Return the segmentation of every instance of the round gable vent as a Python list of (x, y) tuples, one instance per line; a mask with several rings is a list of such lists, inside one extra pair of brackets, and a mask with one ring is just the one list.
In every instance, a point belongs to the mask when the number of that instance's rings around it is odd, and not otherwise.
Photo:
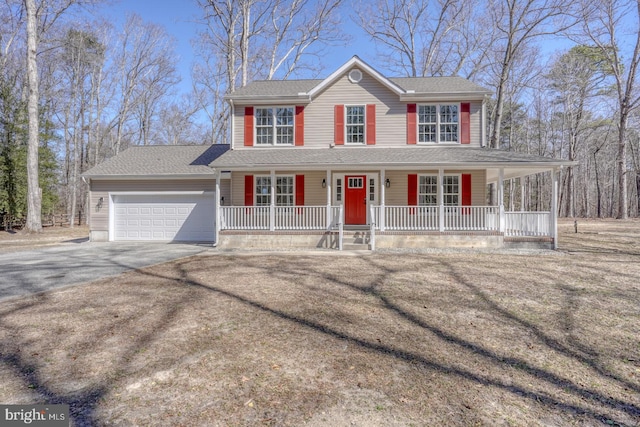
[(357, 83), (361, 81), (362, 77), (362, 73), (361, 71), (357, 69), (354, 69), (350, 71), (348, 77), (351, 83)]

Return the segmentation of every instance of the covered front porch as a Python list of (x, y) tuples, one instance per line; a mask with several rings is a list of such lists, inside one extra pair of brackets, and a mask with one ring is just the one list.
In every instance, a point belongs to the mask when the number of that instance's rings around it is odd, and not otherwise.
[[(395, 163), (393, 156), (401, 151), (390, 149), (373, 149), (372, 160), (346, 164), (344, 157), (326, 158), (324, 164), (302, 165), (298, 163), (260, 164), (250, 168), (229, 166), (231, 177), (231, 205), (216, 205), (218, 242), (222, 246), (282, 248), (309, 247), (369, 249), (399, 247), (503, 247), (518, 245), (549, 248), (557, 248), (556, 202), (557, 198), (557, 174), (563, 162), (546, 159), (534, 162), (529, 157), (495, 150), (449, 149), (424, 149), (412, 150), (416, 157)], [(551, 196), (547, 208), (539, 211), (505, 210), (505, 181), (540, 173), (550, 174)], [(447, 160), (463, 153), (471, 158), (466, 161), (438, 161), (439, 156)], [(487, 203), (490, 187), (495, 189), (495, 204)], [(249, 153), (240, 153), (237, 158), (244, 161)], [(402, 157), (407, 156), (408, 149), (402, 149)]]

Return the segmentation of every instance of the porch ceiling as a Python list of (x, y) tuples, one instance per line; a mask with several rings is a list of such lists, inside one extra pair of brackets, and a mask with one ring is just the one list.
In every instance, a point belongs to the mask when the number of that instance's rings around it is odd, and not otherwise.
[(521, 176), (550, 170), (562, 166), (570, 166), (573, 162), (493, 149), (452, 146), (382, 147), (376, 146), (356, 147), (342, 146), (325, 149), (316, 149), (304, 148), (288, 149), (276, 147), (230, 150), (210, 163), (209, 166), (219, 170), (277, 169), (282, 170), (298, 170), (302, 168), (310, 170), (370, 169), (375, 168), (385, 169), (448, 168), (481, 169), (495, 170), (494, 181), (500, 168), (505, 168), (505, 177)]

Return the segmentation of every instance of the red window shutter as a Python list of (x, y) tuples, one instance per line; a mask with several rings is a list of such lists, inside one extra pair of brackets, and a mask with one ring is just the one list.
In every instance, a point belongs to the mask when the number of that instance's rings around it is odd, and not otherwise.
[(305, 179), (304, 175), (296, 175), (295, 178), (295, 205), (298, 206), (304, 206), (304, 191), (305, 193), (304, 186)]
[(470, 103), (461, 103), (460, 126), (460, 144), (470, 144), (471, 137), (470, 134)]
[(461, 194), (461, 205), (466, 206), (471, 206), (472, 202), (472, 193), (471, 189), (472, 183), (472, 174), (462, 174), (461, 179), (462, 183)]
[(418, 178), (417, 174), (408, 174), (408, 205), (413, 206), (417, 206), (418, 202)]
[(335, 105), (334, 114), (334, 141), (336, 145), (344, 145), (344, 134), (345, 130), (344, 115), (344, 105)]
[(244, 193), (244, 202), (245, 206), (253, 206), (254, 196), (254, 184), (253, 175), (245, 175), (245, 179), (244, 186), (245, 184)]
[(244, 126), (244, 146), (253, 146), (253, 142), (254, 138), (253, 136), (254, 122), (254, 107), (245, 107)]
[(295, 146), (304, 146), (304, 106), (295, 106)]
[(376, 104), (366, 104), (366, 145), (374, 145), (376, 140)]
[(407, 104), (407, 144), (416, 144), (417, 140), (417, 123), (416, 108), (416, 104)]

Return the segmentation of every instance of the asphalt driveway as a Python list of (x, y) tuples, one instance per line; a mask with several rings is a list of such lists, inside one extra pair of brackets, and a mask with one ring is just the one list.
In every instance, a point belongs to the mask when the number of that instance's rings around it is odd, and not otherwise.
[(127, 243), (114, 242), (104, 243), (95, 243), (83, 242), (23, 251), (0, 254), (0, 300), (53, 289), (59, 287), (91, 281), (122, 273), (126, 271), (160, 263), (196, 254), (206, 250), (211, 247), (191, 244)]

